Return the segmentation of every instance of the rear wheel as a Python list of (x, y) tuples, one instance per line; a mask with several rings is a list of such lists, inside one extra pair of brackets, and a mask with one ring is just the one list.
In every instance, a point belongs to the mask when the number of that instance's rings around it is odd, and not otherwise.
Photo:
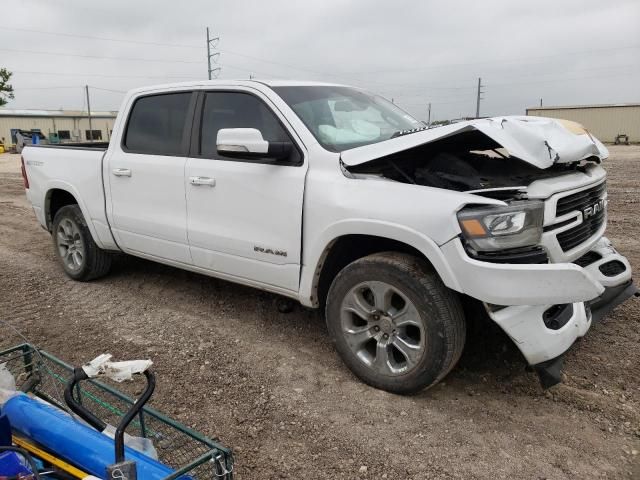
[(78, 205), (67, 205), (59, 209), (53, 220), (52, 236), (55, 252), (66, 274), (74, 280), (86, 281), (98, 278), (107, 274), (111, 266), (112, 256), (107, 252), (99, 248), (95, 243), (87, 226), (86, 222)]
[(411, 255), (393, 252), (386, 252), (368, 256), (349, 264), (334, 279), (328, 295), (326, 312), (328, 329), (338, 352), (349, 368), (362, 380), (372, 386), (395, 393), (408, 394), (417, 392), (438, 382), (456, 365), (464, 346), (466, 327), (460, 299), (443, 284), (436, 272), (423, 260)]

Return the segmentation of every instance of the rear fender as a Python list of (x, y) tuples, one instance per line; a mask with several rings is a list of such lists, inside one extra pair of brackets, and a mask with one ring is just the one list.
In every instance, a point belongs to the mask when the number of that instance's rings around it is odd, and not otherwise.
[[(46, 192), (47, 192), (44, 199), (44, 208), (47, 225), (47, 229), (51, 232), (53, 220), (49, 215), (50, 201), (51, 196), (54, 190), (62, 190), (67, 192), (73, 196), (81, 211), (94, 241), (98, 247), (103, 249), (107, 248), (101, 239), (98, 231), (89, 212), (89, 210), (79, 193), (74, 186), (69, 183), (59, 180), (52, 180), (47, 183)], [(109, 231), (107, 226), (107, 232), (110, 237)], [(99, 229), (104, 231), (104, 228)]]

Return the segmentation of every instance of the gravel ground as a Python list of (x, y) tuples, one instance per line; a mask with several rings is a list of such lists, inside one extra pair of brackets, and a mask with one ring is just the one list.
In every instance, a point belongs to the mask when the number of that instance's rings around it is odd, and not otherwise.
[[(76, 283), (66, 278), (54, 258), (49, 235), (38, 226), (23, 192), (18, 155), (0, 155), (0, 317), (20, 329), (30, 340), (70, 362), (79, 363), (107, 351), (120, 358), (152, 357), (159, 379), (153, 406), (235, 449), (238, 479), (303, 478), (307, 479), (370, 478), (409, 479), (436, 478), (545, 479), (640, 478), (640, 301), (632, 300), (617, 309), (605, 323), (597, 325), (567, 354), (564, 383), (544, 393), (533, 373), (525, 371), (523, 359), (501, 332), (485, 324), (471, 333), (461, 363), (439, 386), (412, 397), (401, 397), (366, 387), (349, 373), (331, 347), (322, 318), (316, 312), (298, 308), (291, 314), (277, 313), (274, 295), (130, 257), (120, 258), (109, 277), (90, 283)], [(640, 265), (640, 226), (638, 222), (640, 147), (611, 147), (611, 157), (606, 163), (609, 173), (610, 213), (608, 235), (635, 266)], [(0, 326), (2, 347), (18, 341), (8, 328)]]

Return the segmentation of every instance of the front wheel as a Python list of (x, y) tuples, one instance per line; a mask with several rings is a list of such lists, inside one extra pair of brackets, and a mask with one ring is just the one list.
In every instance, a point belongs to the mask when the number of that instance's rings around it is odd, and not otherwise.
[(111, 254), (99, 248), (94, 241), (81, 211), (78, 205), (67, 205), (59, 209), (54, 218), (52, 228), (52, 235), (55, 253), (59, 260), (66, 274), (74, 280), (87, 281), (106, 275), (110, 269), (112, 260)]
[(459, 298), (443, 284), (436, 272), (422, 259), (404, 253), (386, 252), (365, 257), (351, 263), (338, 274), (332, 283), (327, 300), (326, 319), (329, 332), (339, 354), (351, 371), (369, 385), (394, 393), (405, 394), (415, 393), (438, 382), (453, 368), (459, 359), (465, 342), (466, 326), (462, 307)]

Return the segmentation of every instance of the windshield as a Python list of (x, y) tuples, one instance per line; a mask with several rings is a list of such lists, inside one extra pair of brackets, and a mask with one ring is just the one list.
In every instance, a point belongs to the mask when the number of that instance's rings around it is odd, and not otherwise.
[(341, 152), (352, 148), (384, 141), (407, 131), (422, 127), (423, 124), (385, 99), (353, 88), (336, 86), (289, 86), (287, 87), (273, 87), (274, 91), (290, 106), (323, 147), (334, 152)]

